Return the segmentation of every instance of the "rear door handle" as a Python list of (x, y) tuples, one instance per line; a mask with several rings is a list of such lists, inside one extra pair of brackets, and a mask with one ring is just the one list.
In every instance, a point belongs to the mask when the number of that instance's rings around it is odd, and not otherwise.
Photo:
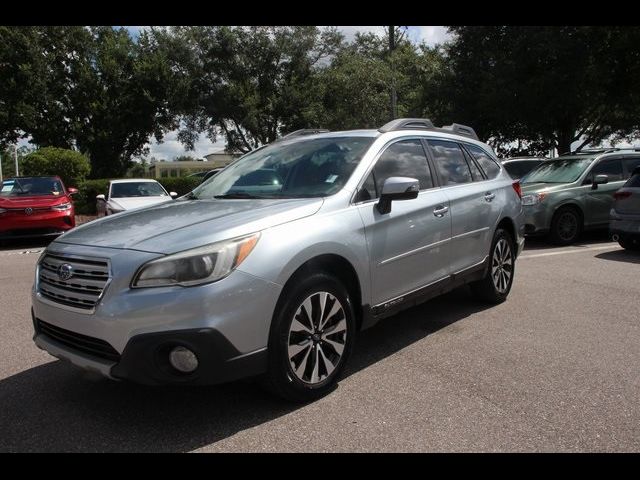
[(433, 214), (437, 217), (442, 217), (448, 212), (449, 208), (446, 206), (439, 206), (434, 209)]
[(495, 197), (495, 196), (496, 195), (491, 192), (487, 192), (484, 197), (484, 198), (487, 202), (491, 202)]

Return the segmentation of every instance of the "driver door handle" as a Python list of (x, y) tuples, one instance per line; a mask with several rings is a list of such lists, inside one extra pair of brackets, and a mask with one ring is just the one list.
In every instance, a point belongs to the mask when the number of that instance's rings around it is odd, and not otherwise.
[(450, 209), (446, 206), (437, 206), (433, 211), (434, 216), (438, 217), (439, 218), (443, 217), (448, 211)]

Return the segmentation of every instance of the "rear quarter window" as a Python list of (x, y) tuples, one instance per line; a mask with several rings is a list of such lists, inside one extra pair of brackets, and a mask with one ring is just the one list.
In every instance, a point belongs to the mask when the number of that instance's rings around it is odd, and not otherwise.
[(500, 168), (496, 162), (482, 149), (474, 145), (469, 144), (465, 144), (466, 148), (476, 160), (480, 166), (484, 171), (487, 178), (490, 179), (496, 178), (500, 172)]

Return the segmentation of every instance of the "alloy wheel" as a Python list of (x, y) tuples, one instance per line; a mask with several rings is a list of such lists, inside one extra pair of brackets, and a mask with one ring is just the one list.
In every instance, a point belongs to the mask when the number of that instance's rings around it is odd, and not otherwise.
[(500, 294), (504, 294), (508, 290), (509, 282), (511, 278), (513, 270), (513, 259), (509, 243), (505, 238), (501, 238), (495, 245), (492, 261), (492, 270), (491, 270), (493, 282), (496, 289)]
[(295, 313), (290, 326), (288, 338), (288, 356), (292, 371), (299, 380), (308, 384), (316, 384), (322, 382), (334, 372), (340, 362), (346, 345), (347, 333), (347, 323), (344, 308), (338, 299), (332, 294), (323, 291), (314, 293), (308, 297), (300, 304)]
[(571, 240), (576, 236), (578, 228), (578, 220), (572, 212), (567, 211), (562, 213), (558, 219), (558, 235), (562, 240), (567, 241)]

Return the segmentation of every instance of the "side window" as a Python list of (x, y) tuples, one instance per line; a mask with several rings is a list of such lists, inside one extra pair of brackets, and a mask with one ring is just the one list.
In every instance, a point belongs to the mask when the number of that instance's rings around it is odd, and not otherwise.
[(459, 145), (453, 142), (438, 140), (428, 140), (429, 144), (433, 152), (434, 160), (437, 169), (443, 186), (469, 183), (473, 181), (469, 166)]
[(629, 175), (631, 175), (633, 171), (636, 167), (640, 166), (640, 157), (636, 158), (627, 158), (623, 160), (626, 166), (628, 176)]
[(624, 180), (623, 175), (622, 163), (620, 159), (603, 160), (591, 170), (588, 178), (592, 182), (596, 175), (604, 174), (608, 176), (609, 182)]
[(496, 177), (500, 172), (500, 168), (492, 158), (482, 149), (474, 145), (465, 144), (466, 147), (476, 160), (484, 171), (488, 179), (492, 179)]
[(380, 157), (377, 162), (373, 170), (377, 195), (381, 192), (384, 181), (388, 178), (396, 176), (416, 178), (419, 182), (421, 191), (433, 187), (432, 177), (429, 169), (425, 152), (420, 140), (414, 140), (403, 140), (395, 143), (388, 147)]

